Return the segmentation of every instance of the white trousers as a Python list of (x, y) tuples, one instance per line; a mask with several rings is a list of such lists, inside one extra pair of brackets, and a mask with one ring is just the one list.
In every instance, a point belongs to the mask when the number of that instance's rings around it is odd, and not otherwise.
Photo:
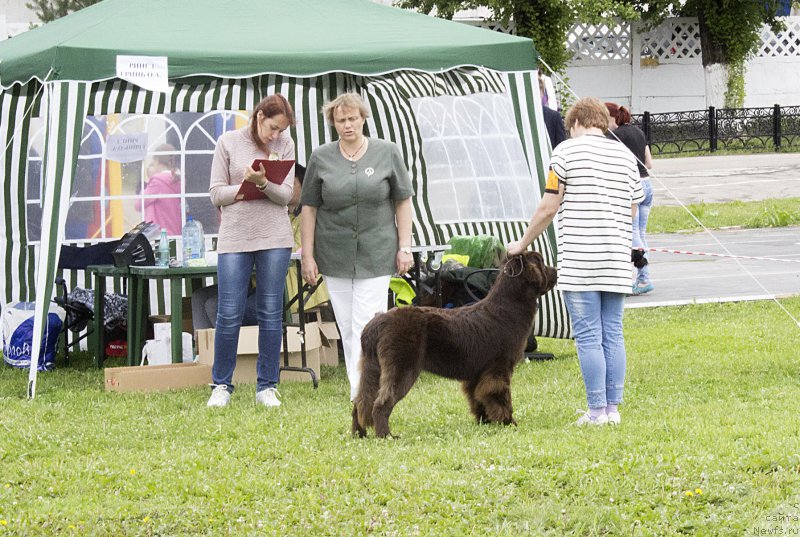
[(373, 278), (355, 279), (324, 276), (324, 280), (326, 284), (340, 333), (345, 357), (346, 368), (350, 386), (350, 399), (353, 400), (357, 394), (360, 378), (361, 342), (361, 335), (364, 327), (376, 314), (386, 312), (388, 304), (388, 290), (391, 276), (387, 275)]

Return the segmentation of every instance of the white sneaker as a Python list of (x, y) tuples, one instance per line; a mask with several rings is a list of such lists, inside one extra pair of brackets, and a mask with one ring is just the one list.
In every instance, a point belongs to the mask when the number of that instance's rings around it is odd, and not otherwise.
[(621, 422), (621, 417), (619, 413), (620, 412), (611, 412), (607, 414), (607, 418), (608, 424), (613, 425), (619, 425)]
[(259, 404), (270, 407), (276, 407), (281, 405), (281, 401), (278, 399), (279, 393), (276, 388), (267, 388), (256, 393), (256, 403)]
[(606, 425), (609, 421), (608, 417), (605, 413), (592, 420), (588, 411), (579, 411), (577, 412), (583, 412), (576, 422), (576, 426), (597, 426)]
[(228, 390), (226, 385), (216, 385), (213, 390), (211, 395), (207, 403), (207, 407), (222, 407), (226, 406), (229, 402), (231, 395)]

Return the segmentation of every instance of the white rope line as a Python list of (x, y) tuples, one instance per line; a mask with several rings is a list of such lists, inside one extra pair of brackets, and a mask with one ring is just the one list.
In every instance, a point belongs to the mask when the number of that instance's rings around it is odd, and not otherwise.
[[(755, 283), (766, 295), (773, 295), (772, 300), (800, 328), (800, 321), (785, 308), (774, 295), (767, 290), (753, 273), (739, 261), (738, 257), (733, 254), (698, 218), (675, 194), (657, 175), (650, 170), (648, 170), (649, 177), (657, 182), (679, 206), (683, 208), (689, 215), (713, 240), (725, 252), (725, 256), (734, 259), (737, 264)], [(577, 99), (581, 99), (568, 83), (553, 70), (540, 56), (538, 59), (559, 82), (565, 88)], [(644, 167), (644, 163), (634, 156), (639, 163)], [(619, 141), (615, 135), (613, 136)]]
[(725, 258), (744, 259), (753, 260), (770, 261), (790, 263), (800, 263), (800, 259), (786, 259), (765, 257), (749, 256), (739, 256), (735, 255), (701, 252), (688, 251), (649, 247), (645, 249), (649, 251), (676, 254), (682, 254), (708, 256)]

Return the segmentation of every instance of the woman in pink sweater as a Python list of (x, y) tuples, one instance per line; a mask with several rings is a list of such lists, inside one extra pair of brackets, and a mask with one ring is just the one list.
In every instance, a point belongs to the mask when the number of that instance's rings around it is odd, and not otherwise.
[[(217, 243), (219, 296), (215, 337), (215, 355), (212, 373), (213, 390), (207, 406), (226, 406), (233, 391), (232, 378), (236, 363), (239, 332), (247, 300), (249, 282), (255, 265), (256, 277), (257, 312), (259, 331), (258, 346), (256, 402), (269, 407), (281, 405), (276, 387), (279, 379), (279, 360), (282, 332), (284, 286), (294, 240), (287, 210), (287, 205), (293, 193), (294, 167), (290, 169), (283, 181), (277, 184), (268, 180), (261, 165), (257, 171), (251, 167), (255, 159), (295, 160), (295, 145), (287, 130), (294, 122), (293, 108), (283, 96), (276, 94), (263, 99), (255, 108), (246, 127), (223, 134), (218, 140), (212, 164), (209, 192), (212, 203), (221, 210), (221, 221)], [(237, 200), (236, 196), (243, 181), (251, 181), (266, 197), (253, 200)]]

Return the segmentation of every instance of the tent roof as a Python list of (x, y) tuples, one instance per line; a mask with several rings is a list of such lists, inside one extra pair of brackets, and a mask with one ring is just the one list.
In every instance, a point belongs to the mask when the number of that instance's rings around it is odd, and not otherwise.
[(363, 0), (105, 0), (94, 5), (0, 43), (0, 84), (5, 87), (35, 78), (42, 80), (53, 70), (48, 79), (90, 81), (116, 78), (116, 55), (168, 56), (170, 79), (199, 75), (230, 77), (247, 77), (265, 73), (276, 73), (299, 77), (339, 71), (371, 75), (402, 69), (413, 69), (435, 72), (463, 65), (478, 65), (502, 71), (532, 70), (536, 68), (536, 53), (531, 40), (473, 27)]

